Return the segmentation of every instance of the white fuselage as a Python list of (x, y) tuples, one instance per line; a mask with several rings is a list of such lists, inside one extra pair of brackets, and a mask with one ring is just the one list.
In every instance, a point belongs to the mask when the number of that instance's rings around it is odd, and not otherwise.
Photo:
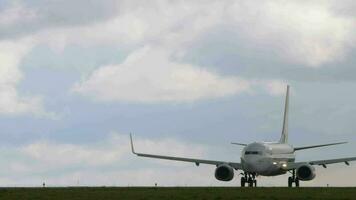
[(287, 165), (288, 162), (295, 162), (295, 155), (293, 147), (287, 144), (258, 142), (256, 142), (248, 145), (242, 150), (241, 159), (242, 166), (244, 171), (251, 173), (255, 173), (256, 175), (269, 176), (273, 176), (283, 174), (285, 174), (287, 170), (284, 169)]

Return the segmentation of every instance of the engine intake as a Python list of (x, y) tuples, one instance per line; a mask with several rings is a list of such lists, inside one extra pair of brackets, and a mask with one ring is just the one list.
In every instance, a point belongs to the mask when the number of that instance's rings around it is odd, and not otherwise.
[(309, 164), (305, 164), (307, 165), (303, 165), (299, 167), (298, 167), (296, 172), (299, 179), (300, 180), (304, 181), (308, 181), (314, 179), (316, 175), (315, 172), (315, 168)]
[(218, 166), (215, 171), (215, 177), (217, 180), (224, 181), (231, 181), (233, 179), (234, 175), (234, 169), (230, 166), (226, 164), (222, 164)]

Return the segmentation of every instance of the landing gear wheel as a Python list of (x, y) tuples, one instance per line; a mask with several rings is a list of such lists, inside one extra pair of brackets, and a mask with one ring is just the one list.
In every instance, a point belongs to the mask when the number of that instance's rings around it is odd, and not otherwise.
[(292, 177), (288, 177), (288, 187), (292, 187), (293, 182), (293, 178)]
[(250, 178), (248, 180), (249, 187), (253, 187), (253, 180), (254, 179)]
[(293, 183), (295, 183), (295, 187), (299, 187), (299, 179), (296, 175), (296, 171), (294, 168), (291, 173), (293, 175), (290, 177), (288, 177), (288, 187), (292, 187), (293, 185)]
[(245, 177), (241, 177), (241, 187), (245, 187), (246, 179)]
[(299, 179), (297, 177), (295, 180), (295, 186), (298, 187), (299, 187)]

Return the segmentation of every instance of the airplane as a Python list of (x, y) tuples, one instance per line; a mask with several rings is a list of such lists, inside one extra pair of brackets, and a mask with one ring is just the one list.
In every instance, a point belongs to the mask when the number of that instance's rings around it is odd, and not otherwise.
[(294, 182), (295, 187), (299, 187), (301, 181), (311, 181), (316, 177), (315, 166), (321, 166), (327, 169), (327, 165), (337, 163), (344, 163), (348, 166), (350, 161), (355, 161), (356, 157), (352, 157), (324, 160), (320, 160), (299, 162), (295, 162), (296, 155), (296, 151), (335, 145), (344, 144), (348, 142), (341, 142), (308, 146), (294, 147), (288, 143), (288, 124), (289, 102), (289, 85), (287, 85), (282, 131), (280, 139), (278, 142), (255, 142), (248, 144), (232, 142), (231, 144), (243, 146), (244, 147), (241, 153), (241, 162), (231, 162), (180, 157), (139, 153), (135, 151), (131, 133), (130, 135), (131, 147), (132, 153), (138, 156), (145, 157), (195, 163), (196, 165), (203, 164), (216, 165), (215, 178), (220, 181), (231, 181), (234, 177), (234, 170), (241, 170), (241, 187), (249, 186), (250, 187), (257, 187), (256, 176), (276, 176), (285, 174), (288, 172), (292, 175), (288, 177), (288, 187), (293, 187)]

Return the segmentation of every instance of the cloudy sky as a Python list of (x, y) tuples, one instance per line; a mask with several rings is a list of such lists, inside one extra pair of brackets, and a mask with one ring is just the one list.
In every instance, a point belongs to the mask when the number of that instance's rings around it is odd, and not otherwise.
[[(139, 158), (130, 154), (128, 134), (133, 132), (137, 151), (231, 161), (239, 161), (241, 147), (228, 145), (231, 141), (247, 143), (254, 141), (272, 141), (278, 139), (281, 131), (284, 93), (286, 84), (291, 84), (290, 141), (293, 145), (304, 145), (347, 140), (350, 144), (321, 150), (307, 150), (298, 154), (299, 161), (352, 156), (356, 156), (356, 26), (356, 2), (351, 0), (338, 1), (334, 0), (291, 1), (277, 0), (266, 1), (256, 0), (241, 1), (225, 0), (168, 1), (110, 0), (102, 1), (80, 0), (75, 1), (1, 0), (0, 8), (0, 186), (39, 186), (44, 181), (50, 186), (85, 185), (152, 185), (156, 182), (166, 186), (203, 185), (208, 186), (239, 185), (239, 177), (228, 183), (220, 182), (214, 179), (214, 167)], [(356, 186), (356, 164), (349, 167), (339, 164), (326, 169), (317, 167), (317, 178), (302, 185), (315, 186), (331, 185), (344, 186)], [(274, 178), (258, 178), (261, 185), (287, 185), (287, 175)]]

